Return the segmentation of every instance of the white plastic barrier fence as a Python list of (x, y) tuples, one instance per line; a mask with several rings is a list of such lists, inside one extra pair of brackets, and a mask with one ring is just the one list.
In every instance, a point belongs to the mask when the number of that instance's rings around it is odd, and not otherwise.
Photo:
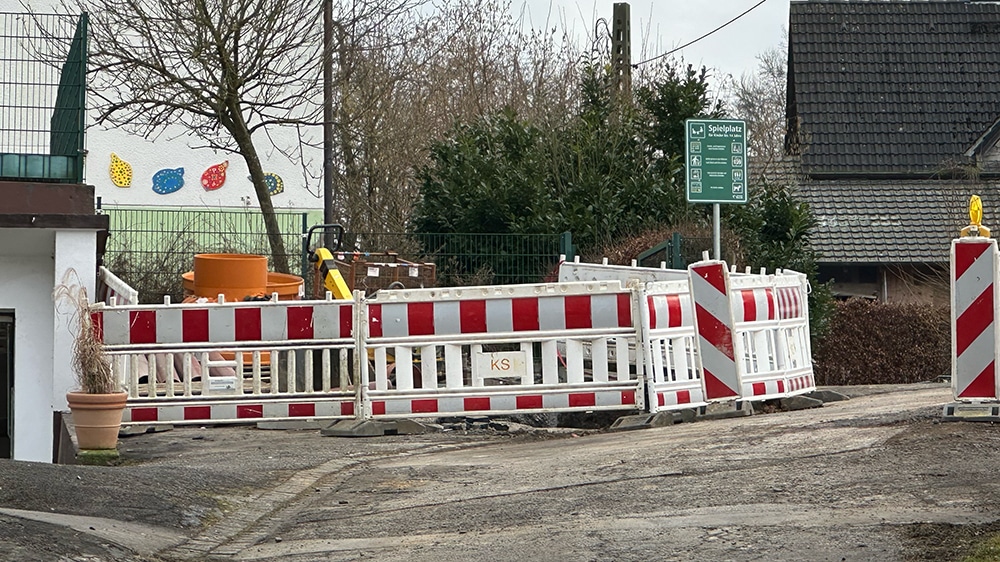
[(577, 257), (575, 261), (570, 262), (564, 261), (560, 262), (558, 269), (558, 282), (599, 281), (607, 281), (618, 280), (624, 284), (631, 280), (638, 280), (642, 282), (683, 281), (688, 281), (688, 271), (667, 269), (663, 263), (660, 268), (638, 267), (634, 259), (631, 266), (615, 265), (608, 264), (606, 258), (602, 264), (584, 263)]
[(743, 398), (757, 400), (779, 398), (809, 392), (816, 388), (812, 371), (807, 302), (808, 282), (805, 275), (789, 271), (780, 271), (773, 275), (733, 273), (730, 277), (731, 296), (734, 319), (736, 356)]
[(790, 395), (797, 395), (815, 390), (815, 380), (812, 363), (808, 301), (809, 285), (807, 275), (789, 270), (778, 270), (774, 275), (775, 299), (778, 305), (778, 353), (779, 367), (783, 369), (785, 374), (785, 394)]
[(646, 283), (644, 290), (644, 298), (641, 302), (644, 337), (643, 360), (649, 392), (649, 411), (702, 406), (706, 404), (705, 394), (698, 363), (694, 314), (689, 288), (689, 283), (685, 280)]
[[(783, 269), (770, 276), (763, 271), (758, 274), (729, 272), (723, 262), (704, 261), (693, 265), (691, 271), (702, 271), (701, 280), (711, 280), (724, 289), (713, 289), (712, 283), (702, 282), (699, 286), (706, 301), (701, 308), (705, 335), (691, 342), (688, 350), (678, 347), (684, 340), (674, 339), (669, 350), (676, 363), (670, 363), (664, 353), (661, 363), (672, 370), (674, 364), (684, 366), (681, 356), (699, 361), (695, 376), (701, 378), (702, 368), (699, 343), (709, 351), (707, 361), (717, 366), (709, 368), (708, 386), (685, 393), (683, 388), (675, 399), (683, 400), (691, 396), (693, 405), (698, 403), (697, 395), (708, 401), (740, 399), (762, 400), (786, 397), (815, 390), (809, 335), (808, 302), (808, 281), (804, 274)], [(634, 278), (647, 282), (646, 289), (651, 295), (673, 283), (671, 302), (675, 309), (679, 306), (682, 313), (675, 313), (672, 318), (684, 318), (685, 325), (671, 326), (673, 336), (695, 326), (695, 310), (691, 304), (689, 286), (689, 271), (642, 267), (615, 265), (577, 262), (562, 262), (559, 267), (559, 281), (618, 280), (624, 283)], [(652, 363), (646, 367), (658, 386), (664, 384), (658, 377), (660, 367)], [(671, 403), (669, 393), (650, 400), (651, 405)], [(658, 298), (661, 310), (667, 301), (666, 295)], [(649, 357), (656, 359), (655, 349), (651, 347)], [(650, 308), (654, 316), (657, 308)], [(650, 337), (658, 335), (654, 329)]]
[(121, 306), (96, 305), (91, 311), (95, 326), (112, 358), (113, 370), (130, 395), (122, 423), (189, 423), (250, 421), (256, 419), (343, 418), (354, 417), (357, 392), (351, 385), (351, 357), (355, 344), (352, 336), (354, 307), (351, 301), (279, 301), (275, 298), (268, 302), (212, 303)]
[(109, 304), (130, 305), (139, 304), (138, 292), (104, 266), (100, 266), (98, 271), (97, 286), (97, 300)]
[[(723, 262), (705, 260), (684, 271), (573, 263), (560, 269), (591, 280), (548, 284), (383, 291), (368, 298), (357, 292), (353, 301), (289, 301), (139, 305), (94, 305), (93, 321), (114, 361), (114, 370), (130, 394), (124, 423), (218, 423), (301, 418), (366, 418), (611, 410), (669, 410), (701, 406), (714, 401), (779, 398), (813, 390), (805, 276), (788, 271), (769, 275), (730, 274)], [(626, 285), (618, 278), (635, 270), (643, 274)]]
[(368, 319), (364, 345), (373, 362), (362, 366), (365, 414), (373, 417), (428, 416), (594, 410), (644, 409), (643, 383), (627, 362), (629, 344), (634, 346), (640, 331), (635, 322), (633, 292), (616, 281), (602, 282), (411, 290), (382, 292), (364, 302)]

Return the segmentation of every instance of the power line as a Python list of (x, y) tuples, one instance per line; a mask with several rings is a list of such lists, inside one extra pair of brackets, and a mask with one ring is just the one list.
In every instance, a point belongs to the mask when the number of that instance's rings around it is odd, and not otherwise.
[(701, 40), (706, 38), (731, 24), (749, 13), (767, 1), (768, 0), (760, 0), (756, 4), (718, 27), (687, 43), (661, 54), (634, 64), (633, 63), (632, 68), (638, 68), (639, 66), (670, 55), (687, 47)]

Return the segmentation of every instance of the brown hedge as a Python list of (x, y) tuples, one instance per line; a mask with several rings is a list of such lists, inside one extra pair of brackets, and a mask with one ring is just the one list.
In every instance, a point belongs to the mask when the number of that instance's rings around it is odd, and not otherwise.
[(878, 303), (860, 299), (837, 303), (828, 335), (813, 348), (814, 370), (818, 385), (883, 384), (929, 381), (950, 373), (950, 317), (948, 308), (925, 304)]

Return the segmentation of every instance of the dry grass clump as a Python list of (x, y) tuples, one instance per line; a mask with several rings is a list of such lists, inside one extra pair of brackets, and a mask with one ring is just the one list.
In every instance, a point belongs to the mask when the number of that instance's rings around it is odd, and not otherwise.
[(53, 296), (57, 311), (68, 316), (73, 340), (71, 366), (81, 391), (88, 394), (107, 394), (119, 392), (120, 388), (112, 371), (110, 360), (105, 351), (93, 324), (90, 312), (86, 289), (77, 283), (67, 282), (75, 275), (75, 271), (70, 270), (61, 284), (54, 289)]

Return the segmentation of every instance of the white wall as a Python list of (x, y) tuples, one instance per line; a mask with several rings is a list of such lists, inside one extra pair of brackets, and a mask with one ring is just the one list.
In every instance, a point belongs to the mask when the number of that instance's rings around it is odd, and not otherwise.
[[(195, 138), (183, 135), (171, 140), (162, 138), (154, 142), (117, 130), (91, 125), (87, 131), (86, 182), (95, 186), (95, 195), (102, 198), (103, 205), (120, 205), (166, 207), (179, 206), (208, 208), (258, 206), (247, 168), (240, 155), (190, 148), (202, 143)], [(276, 209), (322, 209), (318, 179), (307, 182), (301, 166), (274, 149), (261, 134), (258, 146), (265, 172), (274, 172), (282, 178), (285, 192), (272, 196), (272, 203)], [(184, 186), (173, 194), (159, 195), (152, 190), (152, 177), (160, 169), (184, 168)], [(131, 188), (121, 188), (114, 185), (109, 172), (111, 152), (131, 165), (133, 173)], [(208, 191), (201, 186), (201, 174), (210, 167), (227, 160), (226, 181), (219, 189)], [(273, 133), (274, 140), (287, 148), (299, 142), (292, 131), (277, 129)], [(322, 171), (322, 161), (320, 151), (313, 151), (311, 171), (317, 178)]]
[[(153, 131), (156, 137), (151, 140), (117, 129), (96, 125), (96, 115), (91, 111), (86, 134), (87, 157), (85, 164), (86, 182), (95, 186), (96, 195), (107, 205), (170, 207), (180, 206), (209, 208), (230, 207), (259, 207), (250, 180), (247, 168), (240, 155), (193, 147), (206, 144), (179, 127), (163, 131)], [(302, 163), (297, 159), (289, 157), (273, 147), (286, 151), (297, 149), (300, 143), (295, 129), (276, 127), (256, 134), (254, 138), (264, 170), (281, 176), (285, 191), (272, 197), (272, 203), (276, 209), (323, 209), (321, 188), (322, 156), (319, 149), (307, 149), (306, 166), (310, 173), (304, 173)], [(184, 168), (184, 186), (175, 193), (160, 195), (152, 191), (152, 177), (158, 170)], [(130, 164), (133, 172), (131, 187), (121, 188), (114, 185), (109, 174), (110, 156), (113, 152)], [(217, 190), (207, 191), (201, 186), (201, 175), (207, 168), (227, 160), (229, 165), (225, 184)], [(28, 4), (40, 14), (67, 13), (58, 0), (29, 0)], [(0, 12), (23, 13), (22, 0), (0, 0)], [(31, 102), (38, 103), (37, 95), (51, 95), (50, 103), (54, 103), (55, 88), (35, 91)], [(322, 133), (320, 126), (304, 132), (320, 140)], [(93, 107), (97, 100), (92, 93), (88, 97), (88, 106)], [(25, 52), (17, 51), (10, 56), (25, 57)]]
[(3, 230), (0, 244), (0, 309), (14, 310), (15, 320), (14, 411), (13, 458), (17, 460), (52, 462), (52, 413), (55, 408), (53, 397), (53, 348), (54, 314), (51, 294), (54, 283), (53, 254), (55, 235), (52, 231), (24, 229)]
[[(96, 234), (92, 231), (68, 230), (55, 232), (54, 279), (55, 284), (77, 285), (85, 288), (88, 299), (92, 302), (96, 301)], [(68, 326), (73, 312), (64, 305), (56, 305), (55, 310), (56, 315), (52, 341), (53, 368), (52, 373), (52, 402), (55, 410), (67, 410), (65, 394), (76, 387), (75, 376), (71, 368), (71, 352), (75, 327)]]
[(71, 366), (72, 333), (70, 328), (72, 308), (66, 305), (54, 306), (52, 294), (55, 286), (60, 283), (76, 284), (85, 287), (89, 295), (94, 295), (96, 276), (96, 235), (93, 231), (25, 229), (4, 229), (0, 235), (0, 310), (13, 310), (15, 318), (14, 411), (13, 459), (27, 461), (52, 462), (53, 411), (66, 409), (65, 393), (76, 385)]

